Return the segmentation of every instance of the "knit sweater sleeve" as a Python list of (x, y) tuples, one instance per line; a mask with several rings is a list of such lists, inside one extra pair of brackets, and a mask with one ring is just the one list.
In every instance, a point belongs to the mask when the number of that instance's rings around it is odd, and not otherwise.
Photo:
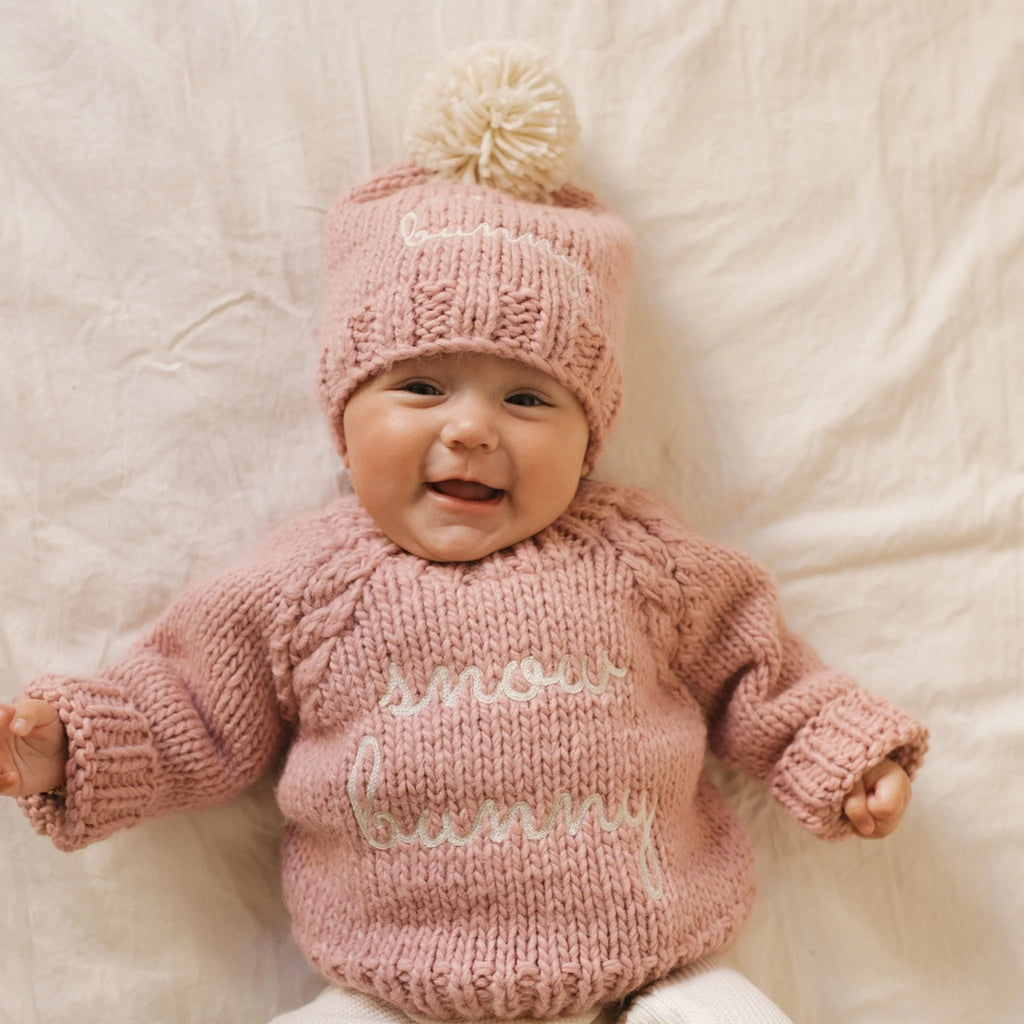
[(74, 850), (148, 817), (210, 804), (237, 794), (267, 771), (279, 756), (288, 731), (290, 715), (286, 699), (288, 670), (285, 637), (290, 605), (288, 580), (294, 571), (295, 548), (302, 548), (308, 530), (285, 530), (247, 562), (181, 596), (150, 632), (132, 647), (125, 658), (92, 677), (42, 677), (26, 688), (26, 695), (49, 701), (57, 708), (67, 734), (66, 795), (37, 794), (20, 801), (36, 832), (48, 835), (59, 849)]
[(789, 631), (782, 619), (776, 589), (767, 574), (744, 554), (705, 541), (662, 520), (656, 528), (665, 542), (679, 606), (675, 675), (702, 707), (707, 721), (711, 751), (722, 761), (766, 782), (776, 798), (803, 827), (826, 839), (839, 839), (853, 832), (841, 809), (846, 796), (867, 769), (891, 756), (913, 777), (927, 749), (927, 730), (904, 711), (858, 686), (851, 678), (824, 665), (810, 645)]

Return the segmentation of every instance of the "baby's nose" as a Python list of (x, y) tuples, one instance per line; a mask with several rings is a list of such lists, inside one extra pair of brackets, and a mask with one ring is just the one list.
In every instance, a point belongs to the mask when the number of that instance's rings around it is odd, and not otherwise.
[(465, 397), (451, 404), (449, 415), (442, 428), (441, 440), (449, 448), (458, 446), (488, 450), (492, 450), (498, 446), (498, 433), (493, 411), (486, 401), (472, 397)]

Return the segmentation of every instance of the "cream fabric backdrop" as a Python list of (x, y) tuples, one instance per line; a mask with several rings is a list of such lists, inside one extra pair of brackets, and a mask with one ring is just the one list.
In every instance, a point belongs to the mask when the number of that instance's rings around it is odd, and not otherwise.
[[(408, 96), (438, 54), (480, 38), (527, 37), (549, 49), (576, 98), (584, 133), (578, 181), (594, 189), (635, 225), (640, 253), (627, 361), (629, 407), (601, 471), (660, 490), (706, 532), (751, 551), (777, 575), (789, 621), (835, 663), (929, 721), (934, 743), (906, 825), (888, 842), (824, 845), (801, 832), (749, 781), (725, 780), (756, 841), (762, 900), (731, 959), (801, 1022), (1014, 1022), (1024, 1019), (1024, 826), (1021, 676), (1024, 323), (1024, 11), (1013, 0), (677, 0), (367, 0), (361, 3), (320, 0), (2, 0), (0, 21), (0, 689), (8, 697), (39, 671), (91, 671), (118, 655), (183, 586), (225, 565), (281, 520), (324, 503), (338, 490), (339, 470), (313, 397), (319, 230), (333, 196), (397, 157)], [(0, 911), (0, 1020), (6, 1024), (92, 1024), (109, 1018), (153, 1024), (259, 1024), (320, 988), (289, 939), (276, 873), (278, 822), (268, 784), (227, 807), (150, 823), (69, 857), (32, 835), (12, 802), (0, 806), (4, 883)]]

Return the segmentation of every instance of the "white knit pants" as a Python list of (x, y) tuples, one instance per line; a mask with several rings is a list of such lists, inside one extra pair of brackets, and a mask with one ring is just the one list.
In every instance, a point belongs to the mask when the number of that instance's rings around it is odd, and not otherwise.
[[(792, 1024), (791, 1020), (762, 993), (735, 970), (713, 960), (705, 960), (692, 965), (639, 993), (630, 1003), (627, 1012), (619, 1019), (626, 1024)], [(373, 997), (330, 988), (307, 1006), (275, 1017), (269, 1024), (408, 1024), (412, 1021), (427, 1024), (423, 1018), (412, 1018)], [(549, 1024), (590, 1024), (610, 1022), (616, 1018), (598, 1010), (585, 1016), (560, 1018)]]

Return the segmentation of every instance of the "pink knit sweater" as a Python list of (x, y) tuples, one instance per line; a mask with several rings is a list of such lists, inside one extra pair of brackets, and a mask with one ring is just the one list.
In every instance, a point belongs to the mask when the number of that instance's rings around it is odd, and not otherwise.
[(228, 798), (284, 760), (277, 795), (287, 823), (283, 867), (297, 941), (328, 978), (433, 1019), (555, 1016), (609, 1002), (734, 939), (754, 899), (751, 860), (745, 832), (702, 772), (705, 749), (761, 779), (800, 823), (828, 839), (846, 834), (840, 802), (860, 773), (891, 752), (913, 774), (925, 749), (925, 731), (908, 716), (821, 665), (814, 653), (781, 626), (773, 586), (750, 560), (689, 534), (647, 496), (610, 485), (587, 483), (560, 521), (528, 541), (473, 564), (432, 564), (400, 551), (380, 534), (354, 499), (284, 529), (248, 563), (182, 598), (126, 659), (96, 678), (40, 679), (30, 693), (58, 704), (70, 738), (67, 798), (31, 797), (22, 801), (37, 828), (63, 849), (74, 849), (149, 816)]

